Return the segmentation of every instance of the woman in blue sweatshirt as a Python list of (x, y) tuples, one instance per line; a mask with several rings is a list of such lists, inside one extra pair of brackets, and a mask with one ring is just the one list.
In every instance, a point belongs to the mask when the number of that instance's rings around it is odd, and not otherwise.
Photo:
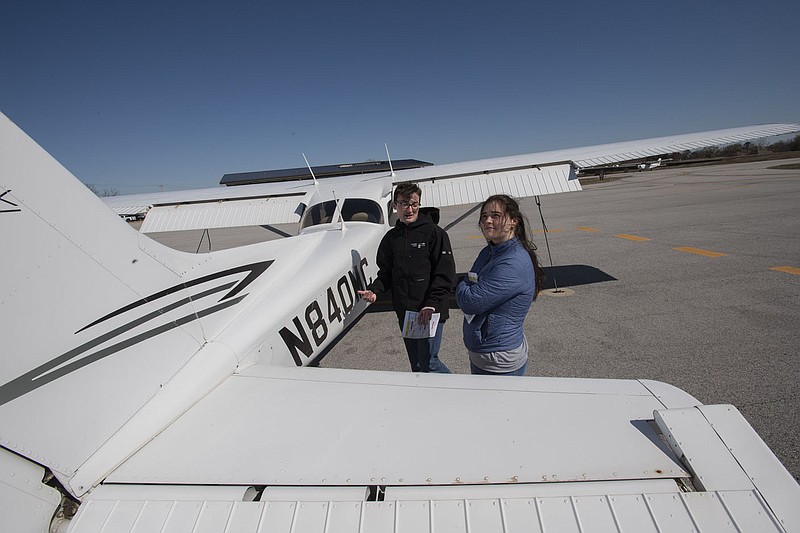
[(464, 342), (469, 353), (472, 374), (525, 375), (528, 358), (528, 346), (523, 330), (524, 319), (544, 280), (544, 275), (535, 253), (535, 245), (528, 240), (524, 215), (520, 211), (518, 203), (508, 195), (496, 195), (487, 199), (482, 205), (479, 226), (488, 244), (479, 254), (467, 277), (456, 286), (456, 299), (465, 316), (463, 327)]

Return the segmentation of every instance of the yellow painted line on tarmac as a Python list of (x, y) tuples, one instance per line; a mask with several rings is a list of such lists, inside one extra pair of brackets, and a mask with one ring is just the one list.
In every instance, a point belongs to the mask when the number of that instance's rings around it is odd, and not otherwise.
[(634, 235), (626, 234), (618, 234), (614, 236), (616, 237), (629, 240), (638, 242), (651, 240), (651, 239)]
[(710, 251), (696, 248), (692, 247), (676, 247), (678, 248), (673, 248), (674, 250), (684, 252), (700, 255), (708, 257), (723, 257), (728, 255), (728, 254)]
[(575, 228), (582, 231), (591, 232), (598, 232), (599, 230), (595, 228), (579, 226)]
[(779, 266), (775, 267), (770, 267), (770, 270), (782, 272), (791, 274), (796, 275), (800, 275), (800, 268), (796, 267), (788, 266)]

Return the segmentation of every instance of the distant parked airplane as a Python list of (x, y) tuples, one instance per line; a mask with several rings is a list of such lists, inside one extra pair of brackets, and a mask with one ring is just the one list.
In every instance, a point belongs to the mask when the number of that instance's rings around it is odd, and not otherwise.
[(647, 162), (643, 162), (637, 165), (637, 167), (640, 171), (645, 170), (651, 170), (660, 166), (661, 166), (666, 162), (672, 159), (663, 159), (659, 157), (658, 160), (654, 161)]

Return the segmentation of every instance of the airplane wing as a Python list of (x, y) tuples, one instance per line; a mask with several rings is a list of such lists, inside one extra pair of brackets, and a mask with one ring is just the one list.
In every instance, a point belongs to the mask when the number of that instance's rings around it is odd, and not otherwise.
[[(507, 194), (518, 198), (581, 190), (576, 171), (584, 168), (630, 161), (663, 154), (790, 133), (796, 130), (796, 124), (768, 124), (569, 149), (401, 170), (392, 173), (360, 174), (323, 179), (331, 189), (344, 190), (351, 181), (382, 180), (388, 184), (412, 181), (421, 184), (423, 205), (438, 207), (478, 203), (492, 194)], [(119, 215), (133, 215), (149, 211), (141, 228), (142, 233), (297, 222), (315, 188), (311, 180), (257, 184), (198, 190), (111, 197), (103, 199)]]
[(308, 532), (567, 531), (686, 531), (782, 531), (798, 526), (796, 507), (800, 489), (733, 406), (704, 406), (683, 392), (660, 383), (643, 381), (453, 376), (323, 369), (285, 369), (254, 367), (231, 377), (109, 475), (89, 496), (73, 520), (71, 532), (140, 531), (143, 523), (155, 531), (304, 531)]
[[(151, 531), (491, 531), (581, 530), (594, 523), (608, 530), (659, 531), (681, 529), (776, 531), (800, 530), (800, 488), (738, 412), (731, 406), (705, 406), (672, 386), (648, 381), (477, 377), (304, 368), (363, 313), (366, 304), (354, 295), (375, 274), (374, 251), (388, 226), (386, 206), (396, 175), (289, 185), (268, 195), (295, 194), (324, 215), (292, 238), (203, 254), (178, 253), (135, 231), (9, 120), (0, 116), (0, 222), (3, 234), (3, 274), (0, 278), (0, 520), (8, 531), (130, 532)], [(536, 180), (557, 167), (530, 160), (526, 169), (506, 160), (494, 166), (500, 184), (526, 173)], [(481, 181), (486, 163), (450, 176)], [(433, 404), (439, 416), (418, 416)]]

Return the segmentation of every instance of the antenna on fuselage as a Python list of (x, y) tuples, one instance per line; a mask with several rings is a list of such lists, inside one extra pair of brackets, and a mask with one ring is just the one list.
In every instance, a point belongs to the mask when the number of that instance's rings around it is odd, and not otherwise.
[(302, 155), (310, 172), (315, 186), (318, 186), (318, 182), (314, 174), (313, 170), (306, 157), (304, 153), (302, 153)]
[(395, 175), (395, 173), (393, 169), (392, 162), (391, 158), (389, 154), (388, 147), (387, 143), (384, 143), (386, 152), (387, 154), (387, 158), (390, 168), (390, 174), (393, 178)]

